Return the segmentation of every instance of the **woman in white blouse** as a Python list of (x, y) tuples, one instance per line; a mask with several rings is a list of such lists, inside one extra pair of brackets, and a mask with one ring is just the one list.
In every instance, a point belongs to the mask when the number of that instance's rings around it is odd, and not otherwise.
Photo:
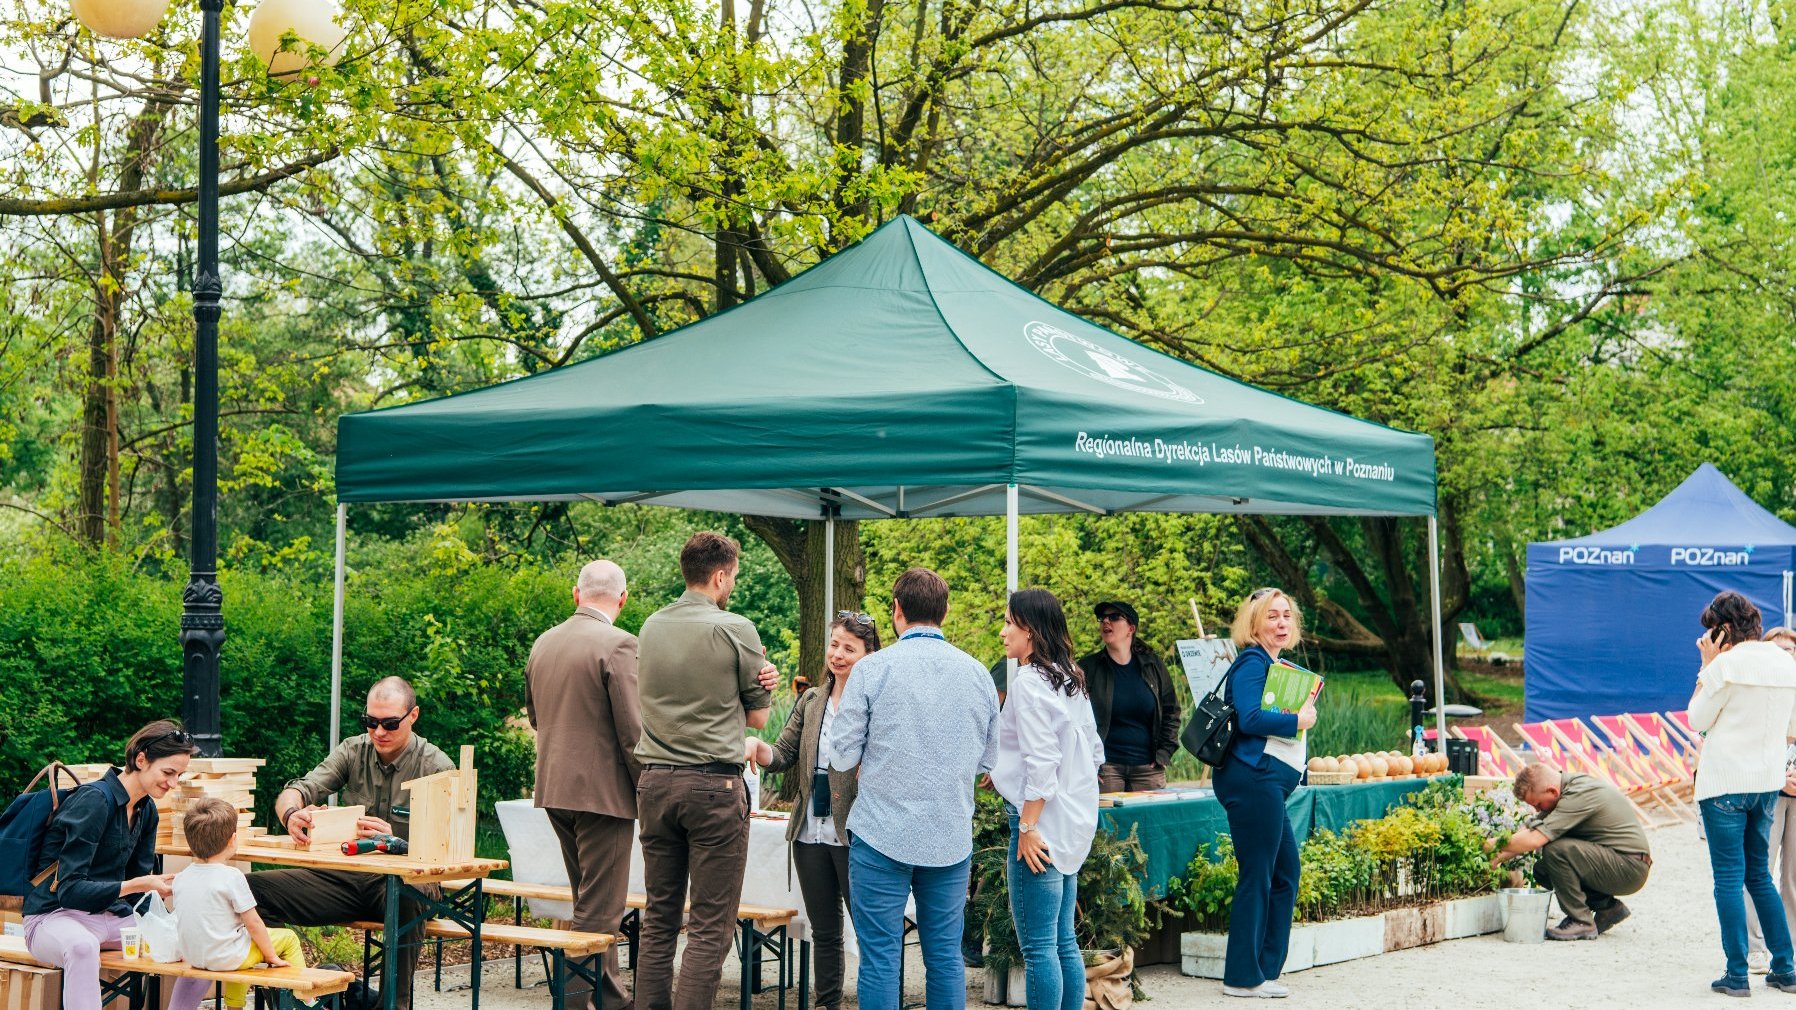
[(806, 692), (795, 705), (790, 719), (773, 745), (749, 737), (749, 758), (767, 770), (797, 776), (796, 803), (786, 832), (812, 932), (816, 980), (816, 1010), (839, 1010), (843, 996), (844, 968), (844, 914), (850, 902), (846, 822), (857, 793), (856, 773), (830, 770), (831, 730), (843, 691), (856, 662), (880, 648), (880, 638), (871, 616), (842, 610), (831, 624), (825, 659), (828, 673), (823, 684)]
[(998, 727), (998, 754), (990, 779), (1006, 803), (1010, 819), (1009, 899), (1025, 966), (1027, 1006), (1031, 1010), (1082, 1010), (1085, 994), (1084, 965), (1074, 928), (1078, 873), (1091, 847), (1098, 816), (1098, 768), (1105, 759), (1082, 672), (1072, 658), (1072, 642), (1060, 602), (1046, 590), (1030, 589), (1011, 594), (1002, 634), (1007, 656), (1022, 664), (1011, 679)]

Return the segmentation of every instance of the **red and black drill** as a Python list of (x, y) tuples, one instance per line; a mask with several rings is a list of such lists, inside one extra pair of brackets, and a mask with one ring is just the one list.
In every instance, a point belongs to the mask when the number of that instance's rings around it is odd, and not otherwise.
[(380, 853), (403, 855), (409, 852), (407, 839), (390, 834), (380, 834), (343, 842), (340, 847), (343, 854), (351, 856), (372, 853)]

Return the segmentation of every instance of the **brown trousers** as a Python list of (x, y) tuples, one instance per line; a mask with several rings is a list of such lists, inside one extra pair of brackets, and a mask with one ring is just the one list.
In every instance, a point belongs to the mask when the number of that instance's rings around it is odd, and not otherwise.
[[(635, 981), (638, 1010), (712, 1010), (724, 963), (731, 948), (748, 850), (748, 805), (746, 785), (740, 775), (716, 774), (690, 769), (647, 768), (638, 783), (638, 806), (646, 895)], [(683, 912), (688, 900), (687, 937), (677, 993), (673, 992), (673, 965)]]
[(1099, 788), (1102, 793), (1160, 789), (1164, 787), (1166, 782), (1165, 770), (1150, 764), (1129, 766), (1107, 763), (1099, 767)]
[(792, 847), (794, 864), (812, 934), (815, 972), (815, 1006), (820, 1010), (839, 1010), (842, 1003), (845, 969), (843, 914), (850, 909), (848, 846), (795, 842)]
[[(267, 923), (294, 926), (335, 925), (357, 920), (384, 920), (387, 876), (381, 874), (309, 869), (283, 869), (250, 873), (247, 878), (259, 912)], [(388, 956), (394, 958), (396, 1004), (402, 1010), (411, 1007), (412, 985), (423, 938), (422, 925), (402, 936), (397, 946), (388, 938)], [(418, 916), (418, 903), (402, 900), (401, 921)], [(368, 983), (378, 989), (379, 979), (370, 979)]]
[[(582, 811), (547, 809), (548, 818), (558, 838), (574, 899), (572, 928), (581, 931), (615, 934), (625, 913), (634, 820)], [(618, 949), (615, 945), (602, 956), (601, 994), (596, 998), (569, 1004), (577, 1010), (623, 1010), (634, 1005), (621, 980)], [(581, 990), (586, 987), (574, 977)]]

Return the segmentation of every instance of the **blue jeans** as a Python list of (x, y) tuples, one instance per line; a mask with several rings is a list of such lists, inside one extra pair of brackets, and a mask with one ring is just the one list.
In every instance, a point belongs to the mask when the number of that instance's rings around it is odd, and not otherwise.
[(1286, 959), (1301, 867), (1298, 848), (1285, 803), (1299, 781), (1299, 772), (1270, 756), (1263, 759), (1268, 767), (1256, 768), (1230, 755), (1214, 774), (1215, 796), (1225, 809), (1239, 868), (1238, 882), (1231, 905), (1223, 982), (1228, 987), (1252, 988), (1280, 976)]
[(890, 859), (857, 837), (852, 839), (849, 856), (850, 910), (860, 948), (857, 994), (861, 1010), (900, 1010), (899, 970), (902, 956), (906, 899), (914, 893), (917, 927), (925, 969), (927, 1010), (966, 1010), (965, 970), (960, 950), (971, 857), (944, 867), (915, 866)]
[(1065, 873), (1050, 865), (1038, 874), (1018, 859), (1018, 814), (1010, 808), (1010, 831), (1008, 875), (1010, 909), (1024, 960), (1026, 979), (1026, 1005), (1029, 1010), (1082, 1010), (1086, 990), (1084, 965), (1074, 928), (1077, 893), (1077, 871)]
[(1777, 792), (1727, 794), (1698, 801), (1711, 860), (1715, 899), (1726, 960), (1726, 975), (1743, 983), (1747, 977), (1748, 931), (1743, 893), (1751, 893), (1767, 948), (1772, 952), (1772, 973), (1787, 974), (1796, 970), (1789, 927), (1769, 870), (1769, 834), (1777, 801)]

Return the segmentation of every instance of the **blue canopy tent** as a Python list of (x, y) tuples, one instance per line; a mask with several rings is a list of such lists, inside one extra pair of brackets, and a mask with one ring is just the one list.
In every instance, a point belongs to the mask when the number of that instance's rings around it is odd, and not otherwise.
[(1695, 681), (1700, 610), (1721, 590), (1741, 591), (1760, 607), (1766, 627), (1790, 623), (1792, 571), (1796, 571), (1796, 529), (1753, 501), (1707, 462), (1656, 505), (1625, 523), (1581, 538), (1528, 545), (1524, 657), (1526, 721), (1631, 712), (1680, 710), (1686, 706)]

